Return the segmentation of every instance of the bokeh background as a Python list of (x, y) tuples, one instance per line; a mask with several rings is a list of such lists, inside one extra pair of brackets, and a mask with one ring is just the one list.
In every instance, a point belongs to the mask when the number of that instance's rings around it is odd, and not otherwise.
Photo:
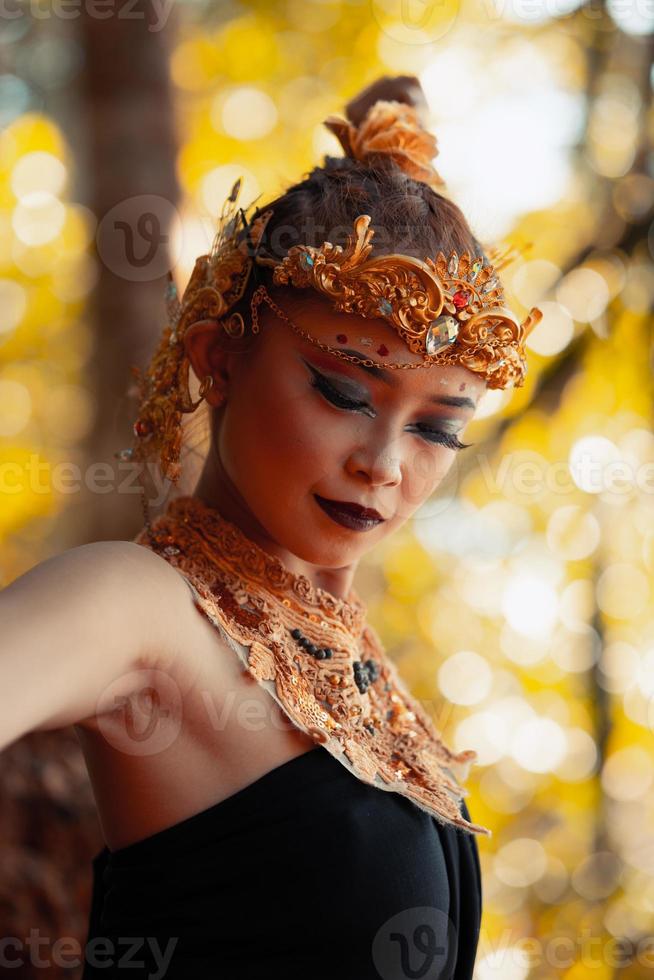
[[(365, 560), (357, 582), (388, 650), (453, 747), (479, 751), (468, 785), (473, 818), (493, 830), (493, 839), (479, 838), (485, 908), (475, 980), (641, 979), (654, 971), (654, 465), (652, 348), (654, 156), (651, 97), (654, 8), (637, 0), (497, 0), (427, 3), (363, 0), (93, 5), (82, 0), (64, 5), (5, 4), (0, 29), (0, 587), (51, 555), (90, 540), (133, 537), (141, 523), (138, 495), (115, 487), (116, 450), (129, 443), (135, 406), (129, 366), (144, 364), (164, 323), (164, 275), (169, 266), (182, 289), (197, 255), (209, 248), (216, 216), (236, 177), (243, 177), (242, 203), (272, 197), (340, 146), (321, 123), (379, 75), (417, 73), (423, 85), (440, 151), (436, 166), (482, 242), (516, 245), (522, 256), (502, 273), (511, 304), (520, 313), (537, 303), (546, 315), (528, 341), (530, 371), (524, 389), (488, 392), (446, 487), (408, 525)], [(26, 735), (0, 755), (2, 856), (0, 934), (85, 938), (90, 892), (90, 860), (103, 844), (81, 755), (73, 730)], [(78, 969), (50, 966), (47, 976), (78, 976)], [(43, 970), (26, 966), (20, 976), (43, 976)]]

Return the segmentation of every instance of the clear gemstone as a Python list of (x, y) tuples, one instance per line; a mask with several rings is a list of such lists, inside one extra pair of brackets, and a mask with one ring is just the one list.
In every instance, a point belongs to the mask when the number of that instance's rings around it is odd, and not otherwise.
[(473, 282), (477, 277), (482, 268), (483, 262), (481, 258), (477, 258), (473, 264), (471, 268), (470, 272), (468, 276), (468, 281)]
[(497, 277), (493, 276), (482, 286), (480, 292), (484, 294), (494, 289), (499, 285)]
[(448, 268), (448, 274), (451, 276), (456, 276), (458, 269), (458, 257), (456, 253), (452, 252), (449, 259)]
[(425, 344), (427, 352), (432, 355), (447, 347), (455, 341), (459, 331), (459, 325), (456, 319), (451, 316), (444, 315), (439, 317), (431, 323), (426, 335)]

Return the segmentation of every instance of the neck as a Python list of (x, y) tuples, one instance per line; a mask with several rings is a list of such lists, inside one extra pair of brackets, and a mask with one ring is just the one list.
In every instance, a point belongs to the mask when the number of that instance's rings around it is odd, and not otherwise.
[(277, 557), (291, 573), (304, 575), (313, 585), (341, 599), (346, 599), (352, 587), (356, 564), (335, 568), (319, 566), (305, 561), (286, 549), (270, 536), (252, 512), (226, 473), (221, 462), (212, 451), (207, 459), (200, 478), (192, 494), (208, 506), (217, 510), (223, 518), (238, 527), (242, 533), (266, 552)]

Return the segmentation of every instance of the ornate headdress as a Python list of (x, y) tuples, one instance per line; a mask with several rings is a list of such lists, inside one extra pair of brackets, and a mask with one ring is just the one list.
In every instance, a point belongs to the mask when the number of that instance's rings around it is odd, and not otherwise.
[[(210, 253), (198, 257), (180, 303), (170, 272), (167, 293), (169, 321), (146, 374), (133, 367), (141, 400), (133, 447), (117, 454), (122, 459), (158, 459), (163, 475), (176, 483), (180, 475), (181, 421), (183, 413), (194, 412), (206, 394), (208, 379), (203, 379), (195, 402), (189, 392), (189, 363), (183, 342), (187, 329), (200, 320), (214, 320), (229, 338), (239, 339), (247, 333), (243, 317), (232, 309), (243, 296), (253, 268), (258, 265), (271, 268), (273, 284), (314, 289), (330, 300), (333, 311), (386, 320), (411, 351), (422, 356), (419, 362), (388, 363), (385, 345), (378, 347), (379, 360), (359, 358), (321, 342), (294, 324), (271, 298), (264, 284), (256, 286), (251, 298), (251, 333), (259, 333), (258, 306), (263, 301), (306, 340), (343, 359), (393, 369), (410, 369), (441, 364), (461, 364), (484, 378), (491, 389), (523, 385), (526, 368), (524, 341), (543, 314), (535, 307), (522, 322), (507, 308), (497, 271), (516, 257), (515, 249), (489, 249), (494, 265), (486, 264), (483, 257), (453, 251), (422, 259), (399, 253), (370, 257), (374, 232), (367, 214), (358, 215), (344, 248), (326, 241), (319, 247), (296, 245), (281, 260), (268, 256), (260, 248), (263, 231), (273, 212), (265, 211), (251, 221), (236, 203), (241, 185), (237, 179), (223, 207)], [(349, 157), (372, 162), (390, 159), (414, 179), (436, 186), (444, 183), (430, 162), (436, 153), (436, 139), (422, 128), (415, 109), (403, 103), (380, 101), (373, 105), (358, 128), (333, 116), (324, 123), (337, 136)]]

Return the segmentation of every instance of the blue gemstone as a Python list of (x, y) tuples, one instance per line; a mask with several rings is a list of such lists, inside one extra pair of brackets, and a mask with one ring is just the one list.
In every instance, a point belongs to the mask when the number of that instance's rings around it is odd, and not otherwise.
[(385, 315), (389, 315), (392, 311), (392, 306), (390, 302), (386, 299), (382, 299), (378, 306), (378, 311)]

